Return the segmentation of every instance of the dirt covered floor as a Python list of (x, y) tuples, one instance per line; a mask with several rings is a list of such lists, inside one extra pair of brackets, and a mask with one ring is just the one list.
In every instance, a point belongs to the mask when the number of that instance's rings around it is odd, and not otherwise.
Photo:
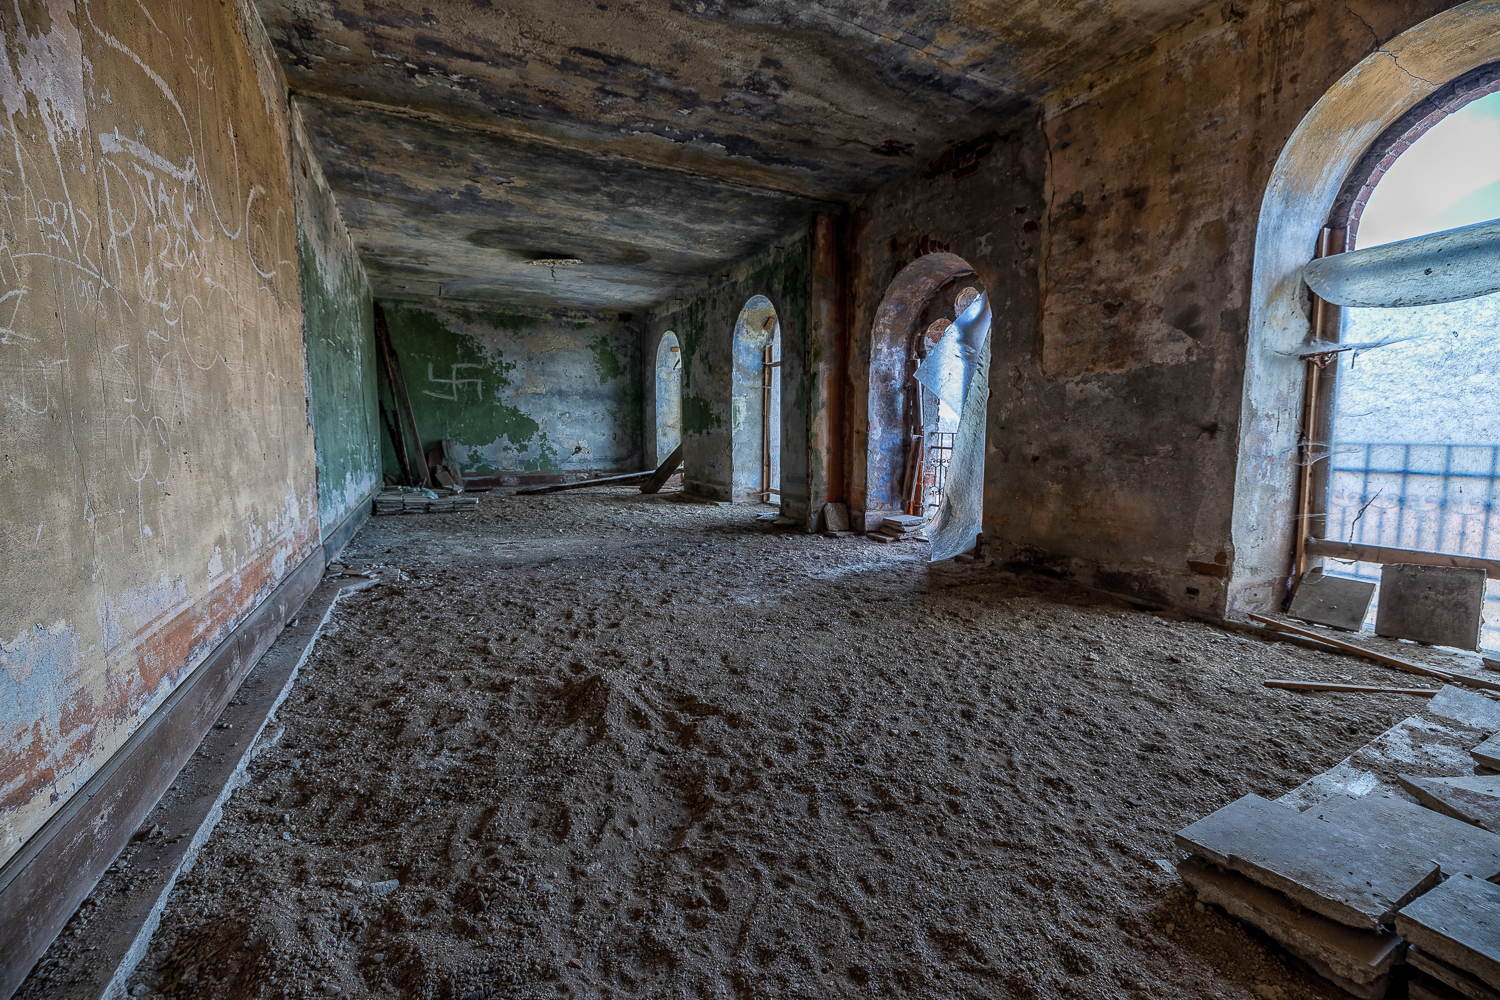
[(478, 514), (375, 518), (345, 554), (349, 567), (376, 569), (386, 582), (343, 599), (197, 866), (180, 882), (132, 991), (178, 997), (750, 997), (1343, 997), (1293, 959), (1210, 908), (1201, 912), (1169, 870), (1174, 831), (1249, 791), (1274, 797), (1327, 768), (1414, 709), (1416, 700), (1392, 695), (1295, 695), (1261, 687), (1272, 676), (1406, 682), (1380, 668), (1131, 609), (1095, 596), (925, 563), (926, 546), (774, 533), (754, 518), (765, 508), (694, 505), (618, 489), (535, 497), (485, 494)]

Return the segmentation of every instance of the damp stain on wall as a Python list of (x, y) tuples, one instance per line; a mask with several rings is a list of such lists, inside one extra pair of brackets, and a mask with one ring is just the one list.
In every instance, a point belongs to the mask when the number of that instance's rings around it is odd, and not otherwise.
[[(530, 315), (459, 305), (430, 306), (390, 302), (383, 303), (425, 450), (453, 441), (465, 476), (478, 479), (504, 473), (626, 468), (643, 460), (639, 331), (618, 316), (559, 311)], [(386, 470), (394, 475), (397, 465), (389, 440), (383, 442)]]

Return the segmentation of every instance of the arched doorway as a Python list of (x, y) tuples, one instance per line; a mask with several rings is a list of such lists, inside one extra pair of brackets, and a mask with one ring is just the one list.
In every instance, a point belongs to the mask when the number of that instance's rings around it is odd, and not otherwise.
[(991, 309), (982, 285), (967, 261), (948, 252), (922, 256), (895, 276), (877, 312), (872, 337), (864, 509), (865, 531), (877, 533), (886, 515), (923, 516), (934, 559), (945, 559), (973, 547), (982, 523), (984, 447), (987, 409)]
[(658, 466), (682, 443), (682, 361), (679, 340), (673, 331), (667, 331), (662, 337), (657, 349), (655, 364), (655, 455), (653, 464)]
[(749, 299), (739, 314), (733, 334), (733, 388), (731, 416), (732, 455), (732, 500), (780, 504), (782, 415), (780, 325), (773, 303), (762, 294)]
[(1233, 516), (1233, 549), (1226, 610), (1231, 614), (1277, 607), (1296, 569), (1299, 540), (1307, 535), (1298, 505), (1311, 470), (1324, 463), (1298, 461), (1309, 453), (1301, 436), (1310, 393), (1309, 354), (1314, 342), (1310, 299), (1301, 272), (1315, 254), (1319, 224), (1337, 230), (1341, 192), (1383, 134), (1424, 116), (1426, 103), (1445, 100), (1461, 77), (1483, 72), (1500, 57), (1500, 15), (1491, 4), (1469, 0), (1387, 41), (1328, 90), (1292, 133), (1272, 172), (1260, 210), (1256, 238), (1250, 321)]

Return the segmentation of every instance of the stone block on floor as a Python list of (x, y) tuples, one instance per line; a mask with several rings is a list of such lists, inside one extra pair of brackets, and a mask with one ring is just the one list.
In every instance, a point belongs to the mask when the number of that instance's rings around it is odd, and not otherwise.
[(1355, 996), (1373, 1000), (1386, 996), (1392, 967), (1400, 963), (1406, 942), (1393, 932), (1356, 929), (1300, 907), (1281, 894), (1238, 874), (1192, 857), (1176, 866), (1180, 875), (1201, 901), (1221, 907), (1233, 917), (1259, 928), (1313, 968), (1319, 974)]
[(1311, 571), (1302, 578), (1288, 611), (1288, 615), (1301, 620), (1356, 632), (1361, 630), (1376, 588), (1373, 582), (1324, 575), (1321, 571)]
[(1178, 832), (1175, 839), (1180, 849), (1244, 875), (1291, 898), (1294, 902), (1343, 924), (1372, 930), (1389, 921), (1397, 910), (1438, 883), (1442, 868), (1422, 851), (1414, 852), (1399, 844), (1382, 844), (1360, 832), (1342, 828), (1250, 794)]
[(1396, 927), (1400, 934), (1430, 957), (1475, 976), (1491, 987), (1500, 986), (1500, 887), (1482, 879), (1467, 875), (1457, 875), (1403, 907), (1396, 917)]
[(1469, 751), (1471, 756), (1476, 763), (1488, 769), (1500, 771), (1500, 734), (1491, 737)]
[(1386, 564), (1382, 570), (1375, 631), (1377, 635), (1472, 650), (1478, 649), (1487, 571), (1479, 568), (1398, 564)]

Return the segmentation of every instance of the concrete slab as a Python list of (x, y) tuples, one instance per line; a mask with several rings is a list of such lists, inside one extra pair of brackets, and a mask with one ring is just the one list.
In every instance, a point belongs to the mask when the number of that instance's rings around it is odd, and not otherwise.
[(1424, 973), (1416, 973), (1408, 982), (1408, 1000), (1469, 1000), (1465, 996), (1437, 979)]
[(1401, 909), (1395, 918), (1398, 932), (1432, 958), (1476, 976), (1487, 984), (1500, 986), (1500, 886), (1468, 875), (1457, 875)]
[(1500, 990), (1490, 986), (1477, 977), (1442, 961), (1416, 947), (1408, 949), (1407, 961), (1416, 969), (1435, 980), (1448, 993), (1443, 995), (1458, 996), (1475, 1000), (1500, 1000)]
[(1466, 822), (1423, 807), (1393, 794), (1376, 792), (1361, 798), (1353, 798), (1343, 795), (1334, 796), (1304, 814), (1368, 836), (1381, 848), (1391, 848), (1413, 856), (1429, 858), (1441, 865), (1445, 877), (1468, 873), (1486, 879), (1500, 875), (1500, 836)]
[(1492, 770), (1500, 770), (1500, 734), (1490, 738), (1471, 749), (1470, 754), (1475, 763)]
[(1201, 901), (1219, 906), (1234, 917), (1259, 928), (1313, 968), (1319, 974), (1354, 995), (1367, 998), (1383, 997), (1389, 984), (1389, 973), (1394, 965), (1400, 964), (1405, 948), (1405, 940), (1393, 932), (1360, 930), (1334, 921), (1293, 904), (1288, 898), (1241, 875), (1192, 857), (1176, 866), (1180, 875)]
[(1413, 795), (1422, 806), (1489, 831), (1500, 833), (1500, 776), (1423, 777), (1410, 775), (1399, 775), (1398, 780), (1404, 790)]
[(1306, 574), (1299, 585), (1288, 612), (1289, 616), (1305, 621), (1355, 632), (1361, 631), (1376, 588), (1375, 583), (1325, 575), (1320, 571)]
[(1397, 910), (1441, 880), (1441, 867), (1423, 851), (1414, 851), (1400, 843), (1382, 844), (1360, 832), (1345, 829), (1250, 794), (1178, 832), (1175, 839), (1181, 850), (1239, 873), (1280, 892), (1306, 908), (1345, 925), (1372, 930), (1389, 921)]
[(1375, 631), (1377, 635), (1473, 650), (1478, 650), (1486, 576), (1485, 569), (1475, 568), (1402, 564), (1385, 564), (1382, 573)]
[(1446, 684), (1427, 704), (1427, 711), (1436, 716), (1456, 721), (1466, 726), (1493, 732), (1500, 732), (1500, 702), (1474, 691)]
[(1399, 722), (1332, 768), (1279, 797), (1276, 801), (1304, 811), (1338, 793), (1358, 798), (1377, 790), (1393, 792), (1398, 789), (1395, 776), (1399, 774), (1451, 775), (1471, 772), (1474, 763), (1469, 750), (1486, 736), (1486, 731), (1423, 712)]
[(845, 532), (850, 530), (850, 525), (847, 504), (830, 502), (824, 504), (823, 510), (824, 524), (824, 530), (832, 532)]

